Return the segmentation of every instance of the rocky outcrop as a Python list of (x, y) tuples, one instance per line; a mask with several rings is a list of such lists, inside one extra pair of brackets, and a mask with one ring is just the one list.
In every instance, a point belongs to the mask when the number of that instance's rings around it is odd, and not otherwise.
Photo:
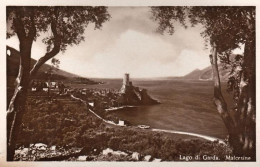
[(124, 79), (122, 87), (120, 91), (120, 95), (118, 99), (118, 103), (122, 105), (147, 105), (158, 104), (160, 103), (156, 100), (152, 98), (148, 94), (146, 89), (141, 89), (138, 87), (132, 85), (132, 82), (129, 81), (129, 74), (126, 74)]

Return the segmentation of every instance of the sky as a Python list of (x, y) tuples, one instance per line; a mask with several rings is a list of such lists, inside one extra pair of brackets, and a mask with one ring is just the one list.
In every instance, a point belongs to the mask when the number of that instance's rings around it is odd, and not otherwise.
[[(156, 31), (158, 24), (151, 19), (151, 15), (150, 8), (146, 7), (109, 7), (108, 11), (112, 17), (109, 21), (104, 23), (102, 28), (94, 30), (94, 25), (89, 25), (85, 32), (85, 40), (78, 45), (72, 47), (68, 47), (65, 53), (59, 53), (56, 57), (61, 61), (60, 69), (85, 77), (96, 78), (121, 78), (124, 73), (129, 73), (131, 77), (138, 78), (164, 77), (179, 76), (183, 76), (196, 69), (202, 69), (210, 65), (208, 56), (211, 50), (205, 48), (204, 40), (200, 35), (202, 28), (201, 26), (191, 27), (186, 29), (176, 22), (174, 35), (165, 34), (161, 34)], [(38, 59), (46, 52), (46, 47), (39, 38), (33, 45), (32, 56), (34, 59)], [(19, 44), (16, 36), (7, 40), (7, 44), (19, 50)]]

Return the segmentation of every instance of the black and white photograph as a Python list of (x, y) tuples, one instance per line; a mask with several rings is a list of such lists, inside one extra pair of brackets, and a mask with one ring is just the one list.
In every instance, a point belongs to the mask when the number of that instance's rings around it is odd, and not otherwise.
[(234, 3), (231, 5), (185, 5), (174, 5), (170, 3), (136, 5), (114, 5), (85, 3), (65, 5), (61, 3), (39, 4), (35, 3), (7, 4), (0, 8), (6, 11), (2, 17), (5, 36), (1, 36), (5, 56), (2, 55), (5, 65), (1, 69), (5, 76), (1, 76), (1, 80), (4, 84), (1, 102), (3, 106), (1, 117), (4, 131), (0, 154), (5, 167), (21, 163), (37, 161), (50, 163), (60, 161), (69, 166), (69, 162), (87, 165), (93, 162), (104, 162), (108, 165), (114, 162), (141, 163), (162, 165), (167, 162), (172, 165), (181, 162), (190, 166), (194, 162), (212, 163), (227, 162), (235, 166), (243, 162), (249, 162), (255, 166), (257, 161), (257, 128), (256, 123), (257, 97), (256, 84), (257, 80), (256, 41), (256, 12), (259, 7), (255, 3), (243, 5)]

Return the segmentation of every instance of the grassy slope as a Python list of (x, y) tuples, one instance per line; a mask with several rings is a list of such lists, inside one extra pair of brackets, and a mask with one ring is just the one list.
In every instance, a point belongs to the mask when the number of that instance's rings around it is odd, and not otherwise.
[(28, 110), (23, 119), (23, 125), (19, 140), (19, 145), (28, 145), (31, 143), (44, 143), (50, 146), (51, 145), (71, 147), (77, 147), (84, 148), (83, 154), (89, 155), (89, 152), (94, 149), (101, 150), (109, 147), (115, 150), (138, 152), (144, 155), (148, 155), (165, 160), (179, 160), (179, 155), (216, 155), (223, 158), (225, 154), (230, 153), (230, 150), (226, 146), (216, 143), (183, 135), (168, 134), (155, 132), (139, 129), (132, 127), (120, 127), (108, 126), (88, 112), (86, 112), (86, 108), (80, 103), (69, 98), (71, 97), (56, 97), (54, 101), (49, 101), (43, 97), (37, 97), (31, 96), (28, 100)]

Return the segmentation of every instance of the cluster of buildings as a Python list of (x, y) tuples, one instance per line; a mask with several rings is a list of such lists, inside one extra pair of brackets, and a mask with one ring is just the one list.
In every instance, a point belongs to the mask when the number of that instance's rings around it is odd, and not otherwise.
[(64, 84), (62, 83), (64, 82), (55, 82), (57, 81), (48, 82), (40, 80), (33, 80), (31, 84), (31, 91), (34, 92), (42, 92), (42, 91), (46, 92), (51, 91), (53, 92), (64, 93), (66, 92), (68, 88), (66, 88)]
[(88, 104), (94, 108), (99, 110), (103, 110), (110, 107), (116, 107), (120, 105), (117, 101), (119, 94), (119, 93), (117, 90), (113, 89), (75, 89), (71, 91), (73, 95), (82, 99), (83, 100), (85, 100)]

